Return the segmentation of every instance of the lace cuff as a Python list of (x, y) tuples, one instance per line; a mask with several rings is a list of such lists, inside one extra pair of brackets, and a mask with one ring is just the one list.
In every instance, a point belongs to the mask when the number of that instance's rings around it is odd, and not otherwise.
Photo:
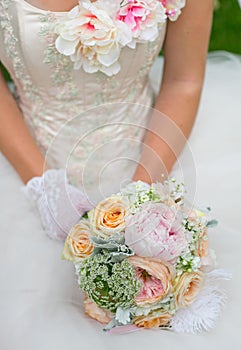
[(46, 171), (42, 177), (35, 177), (30, 180), (24, 188), (24, 192), (29, 199), (36, 202), (44, 229), (51, 238), (60, 239), (65, 239), (69, 231), (72, 227), (83, 216), (85, 212), (90, 210), (92, 206), (87, 197), (83, 192), (68, 183), (64, 169), (51, 169)]

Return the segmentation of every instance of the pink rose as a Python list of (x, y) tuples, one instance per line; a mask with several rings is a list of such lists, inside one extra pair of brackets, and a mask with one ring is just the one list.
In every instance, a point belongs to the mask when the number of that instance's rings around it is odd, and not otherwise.
[(136, 273), (136, 277), (140, 280), (141, 284), (141, 289), (139, 293), (136, 297), (135, 302), (137, 306), (143, 306), (143, 307), (154, 304), (165, 297), (171, 288), (172, 272), (170, 268), (159, 260), (151, 258), (145, 258), (137, 256), (134, 256), (127, 259), (132, 264), (135, 269)]
[(152, 257), (157, 258), (165, 262), (169, 262), (174, 263), (178, 257), (185, 251), (188, 246), (188, 240), (185, 234), (185, 231), (180, 218), (177, 217), (177, 212), (173, 209), (161, 203), (152, 204), (148, 203), (142, 206), (141, 210), (134, 215), (129, 217), (127, 221), (125, 233), (125, 242), (137, 255), (145, 257)]

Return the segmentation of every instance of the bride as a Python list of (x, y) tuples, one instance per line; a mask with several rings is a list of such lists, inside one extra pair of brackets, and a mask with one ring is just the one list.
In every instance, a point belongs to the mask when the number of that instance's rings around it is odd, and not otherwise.
[[(0, 78), (0, 146), (2, 154), (0, 160), (1, 219), (0, 322), (0, 349), (61, 349), (80, 346), (111, 348), (114, 338), (102, 335), (100, 326), (85, 316), (82, 307), (82, 296), (79, 292), (72, 267), (60, 259), (63, 239), (72, 225), (100, 199), (115, 192), (126, 182), (141, 180), (149, 183), (159, 181), (171, 174), (182, 177), (198, 203), (211, 205), (220, 224), (212, 239), (221, 263), (232, 270), (234, 277), (229, 285), (228, 306), (214, 331), (198, 337), (153, 331), (117, 336), (115, 347), (119, 349), (128, 346), (143, 349), (161, 340), (164, 347), (171, 343), (174, 348), (184, 348), (194, 341), (197, 348), (231, 345), (237, 345), (239, 341), (238, 328), (240, 312), (238, 248), (241, 240), (238, 234), (240, 198), (236, 193), (241, 173), (239, 100), (241, 65), (237, 56), (222, 53), (209, 56), (206, 79), (203, 87), (207, 51), (212, 20), (213, 1), (157, 0), (130, 1), (106, 0), (81, 0), (78, 5), (76, 0), (0, 0), (0, 60), (10, 73), (14, 83), (14, 91), (10, 91), (2, 76)], [(156, 57), (163, 46), (165, 59)], [(44, 231), (51, 237), (61, 240), (49, 240)]]

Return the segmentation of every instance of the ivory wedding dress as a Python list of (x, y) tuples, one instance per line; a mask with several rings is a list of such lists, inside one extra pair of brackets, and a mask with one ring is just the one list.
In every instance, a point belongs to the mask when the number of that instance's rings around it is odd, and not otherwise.
[[(240, 139), (241, 111), (240, 93), (241, 89), (241, 58), (222, 51), (208, 55), (206, 77), (199, 112), (190, 139), (172, 173), (177, 177), (184, 172), (186, 185), (195, 182), (196, 193), (195, 200), (199, 205), (212, 206), (213, 217), (219, 220), (219, 226), (210, 233), (213, 247), (217, 253), (219, 265), (231, 271), (233, 275), (232, 281), (227, 283), (227, 304), (214, 330), (199, 336), (152, 330), (122, 335), (103, 335), (101, 325), (85, 316), (82, 305), (83, 297), (78, 288), (72, 264), (60, 259), (63, 242), (50, 240), (43, 231), (37, 211), (23, 194), (21, 180), (4, 156), (0, 154), (0, 231), (1, 235), (0, 274), (0, 347), (4, 350), (24, 349), (29, 350), (61, 349), (81, 347), (91, 349), (121, 349), (126, 348), (145, 349), (149, 347), (180, 349), (192, 347), (196, 349), (226, 348), (241, 345), (239, 330), (241, 322), (240, 272), (241, 227), (240, 214), (241, 143)], [(119, 73), (110, 77), (103, 73), (87, 73), (82, 69), (74, 70), (72, 61), (58, 52), (55, 47), (56, 34), (53, 29), (57, 21), (64, 16), (66, 12), (52, 12), (39, 9), (22, 0), (0, 0), (0, 59), (12, 76), (16, 88), (15, 95), (25, 121), (42, 152), (46, 155), (48, 164), (54, 168), (66, 167), (71, 182), (77, 186), (83, 186), (93, 201), (116, 191), (120, 183), (131, 178), (140, 154), (144, 131), (161, 79), (162, 59), (157, 57), (164, 41), (166, 28), (164, 24), (156, 41), (137, 44), (135, 49), (124, 47), (119, 58), (121, 69)], [(193, 167), (194, 163), (197, 177), (193, 179)]]

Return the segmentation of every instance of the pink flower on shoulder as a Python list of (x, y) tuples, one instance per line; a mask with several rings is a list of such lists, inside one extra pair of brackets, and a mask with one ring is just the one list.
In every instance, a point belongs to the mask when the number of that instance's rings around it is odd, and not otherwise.
[(158, 37), (159, 31), (159, 26), (164, 24), (167, 17), (165, 13), (165, 9), (161, 3), (161, 2), (154, 0), (129, 0), (124, 2), (119, 11), (118, 16), (118, 20), (122, 21), (128, 25), (131, 29), (133, 36), (133, 40), (131, 44), (128, 44), (128, 46), (135, 46), (135, 39), (142, 40), (154, 41)]

